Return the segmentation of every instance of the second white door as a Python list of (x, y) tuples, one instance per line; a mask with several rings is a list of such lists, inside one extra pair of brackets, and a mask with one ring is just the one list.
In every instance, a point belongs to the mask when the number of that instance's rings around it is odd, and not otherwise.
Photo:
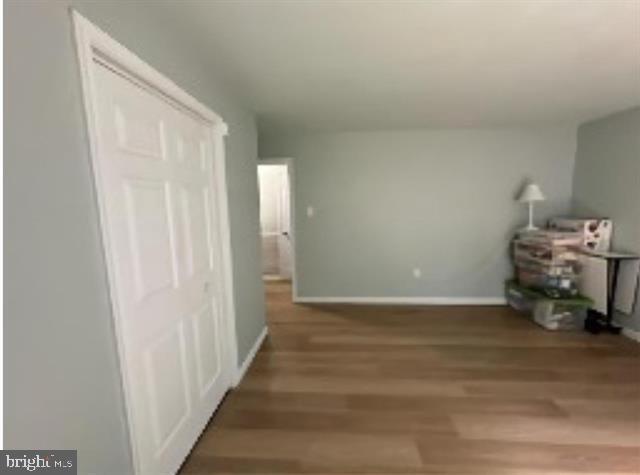
[(291, 237), (289, 169), (287, 165), (281, 164), (260, 164), (258, 168), (259, 191), (260, 201), (260, 220), (263, 266), (263, 276), (284, 279), (292, 279), (292, 261), (293, 257)]

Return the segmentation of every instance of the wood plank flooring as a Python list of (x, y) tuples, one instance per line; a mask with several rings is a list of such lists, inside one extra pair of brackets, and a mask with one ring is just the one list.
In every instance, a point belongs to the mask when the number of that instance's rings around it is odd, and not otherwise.
[(292, 305), (289, 284), (267, 283), (269, 336), (239, 388), (229, 394), (183, 466), (182, 474), (228, 473), (317, 474), (414, 474), (499, 475), (640, 474), (640, 345), (620, 336), (547, 332), (506, 307), (419, 307), (315, 306)]

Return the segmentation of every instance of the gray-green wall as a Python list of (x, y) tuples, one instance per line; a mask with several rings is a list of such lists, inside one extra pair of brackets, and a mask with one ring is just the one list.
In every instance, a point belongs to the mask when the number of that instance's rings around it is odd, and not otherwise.
[(257, 138), (254, 116), (213, 79), (209, 53), (185, 42), (186, 35), (176, 31), (174, 23), (150, 2), (99, 1), (91, 2), (8, 0), (4, 6), (4, 119), (5, 226), (4, 245), (4, 333), (5, 357), (4, 434), (5, 448), (66, 448), (79, 450), (79, 473), (127, 474), (131, 468), (104, 263), (101, 245), (69, 9), (70, 5), (225, 118), (231, 128), (227, 143), (227, 164), (239, 357), (242, 361), (264, 325), (264, 297), (260, 278), (256, 174)]
[[(293, 157), (295, 166), (297, 254), (299, 296), (307, 297), (502, 297), (504, 280), (511, 272), (507, 246), (514, 230), (526, 222), (526, 210), (513, 199), (526, 178), (536, 179), (549, 199), (537, 207), (536, 216), (541, 224), (545, 216), (565, 214), (569, 210), (576, 143), (575, 126), (558, 125), (547, 127), (366, 132), (260, 136), (260, 157)], [(422, 279), (415, 279), (411, 273), (414, 266), (422, 269)], [(310, 205), (315, 208), (315, 217), (307, 218), (305, 208)]]
[[(640, 106), (580, 125), (578, 132), (578, 143), (574, 176), (573, 200), (575, 213), (585, 216), (610, 216), (614, 223), (613, 248), (640, 253)], [(622, 323), (636, 330), (640, 330), (640, 304), (637, 304), (632, 318), (618, 315)]]

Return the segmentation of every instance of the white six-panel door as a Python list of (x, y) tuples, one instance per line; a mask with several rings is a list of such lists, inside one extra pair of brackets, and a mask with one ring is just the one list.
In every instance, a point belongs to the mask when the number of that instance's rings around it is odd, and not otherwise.
[(103, 231), (108, 242), (120, 324), (121, 353), (135, 456), (140, 473), (171, 473), (178, 469), (230, 384), (230, 362), (224, 347), (220, 235), (213, 175), (213, 139), (210, 126), (194, 114), (98, 60), (94, 60), (93, 89), (99, 187), (103, 211)]

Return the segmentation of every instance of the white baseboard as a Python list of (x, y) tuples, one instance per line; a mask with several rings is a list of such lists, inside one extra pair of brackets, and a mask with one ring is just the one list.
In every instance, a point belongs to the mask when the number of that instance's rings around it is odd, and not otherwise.
[(319, 297), (297, 296), (294, 299), (294, 303), (323, 304), (350, 304), (373, 305), (422, 305), (455, 306), (463, 305), (467, 306), (472, 305), (506, 305), (506, 299), (503, 297)]
[(622, 329), (621, 333), (628, 338), (637, 342), (640, 343), (640, 331), (634, 330), (626, 327)]
[(256, 340), (254, 344), (250, 350), (241, 366), (237, 369), (233, 383), (233, 387), (237, 387), (240, 383), (249, 368), (257, 353), (268, 334), (268, 330), (267, 326), (265, 326)]

